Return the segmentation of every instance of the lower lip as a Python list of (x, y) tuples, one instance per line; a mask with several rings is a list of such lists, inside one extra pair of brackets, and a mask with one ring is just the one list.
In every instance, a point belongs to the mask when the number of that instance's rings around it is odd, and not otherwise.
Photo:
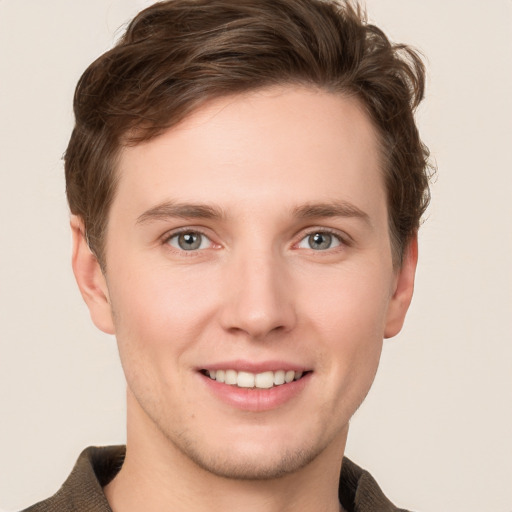
[(296, 398), (304, 389), (311, 377), (311, 373), (306, 373), (301, 379), (267, 389), (253, 388), (243, 388), (218, 382), (202, 374), (199, 374), (202, 378), (213, 394), (223, 402), (237, 409), (254, 412), (262, 412), (272, 410), (282, 406)]

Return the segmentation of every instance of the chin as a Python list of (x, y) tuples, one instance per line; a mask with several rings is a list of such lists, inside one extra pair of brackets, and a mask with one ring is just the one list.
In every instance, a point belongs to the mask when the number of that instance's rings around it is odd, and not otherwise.
[(197, 439), (192, 439), (184, 433), (179, 437), (167, 438), (182, 455), (197, 467), (213, 475), (226, 479), (251, 481), (277, 479), (300, 471), (326, 452), (329, 446), (336, 444), (335, 439), (329, 439), (320, 433), (308, 432), (309, 435), (302, 435), (294, 438), (289, 434), (285, 437), (268, 432), (267, 437), (255, 436), (251, 441), (249, 432), (245, 432), (245, 438), (241, 438), (232, 432), (227, 439), (223, 436), (215, 441), (211, 438), (205, 442), (201, 442)]
[(279, 454), (264, 453), (264, 455), (234, 453), (230, 448), (223, 454), (218, 453), (212, 454), (198, 453), (192, 450), (185, 454), (191, 460), (202, 469), (216, 476), (228, 479), (253, 481), (258, 480), (273, 480), (299, 471), (311, 463), (319, 454), (322, 450), (317, 451), (304, 449), (293, 451), (285, 451)]

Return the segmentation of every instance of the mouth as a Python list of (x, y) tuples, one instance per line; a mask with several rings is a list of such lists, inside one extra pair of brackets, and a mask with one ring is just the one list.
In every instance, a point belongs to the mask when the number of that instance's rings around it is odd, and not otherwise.
[(214, 370), (202, 369), (201, 373), (212, 380), (232, 386), (248, 389), (252, 388), (259, 389), (269, 389), (300, 380), (310, 373), (310, 371), (278, 370), (274, 371), (266, 371), (259, 373), (255, 373), (244, 371), (238, 371), (231, 369), (220, 369)]

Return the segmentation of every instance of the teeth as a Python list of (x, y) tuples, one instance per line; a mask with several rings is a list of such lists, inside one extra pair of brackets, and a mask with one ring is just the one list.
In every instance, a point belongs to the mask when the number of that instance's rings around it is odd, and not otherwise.
[(281, 385), (285, 383), (285, 371), (283, 370), (279, 370), (274, 373), (274, 384), (277, 385)]
[(269, 371), (261, 373), (255, 375), (255, 387), (264, 389), (268, 389), (274, 386), (274, 372), (270, 371)]
[(255, 378), (254, 374), (248, 372), (244, 372), (240, 371), (239, 373), (238, 371), (237, 382), (237, 387), (251, 388), (255, 386)]
[(295, 377), (295, 372), (293, 371), (287, 371), (285, 374), (285, 382), (288, 383), (289, 383), (293, 381)]
[(237, 372), (234, 370), (226, 370), (225, 375), (225, 383), (230, 385), (234, 385), (237, 384)]
[(268, 371), (256, 374), (243, 371), (238, 372), (229, 368), (228, 370), (210, 370), (205, 373), (218, 382), (237, 386), (241, 388), (252, 388), (267, 389), (297, 380), (303, 376), (303, 372), (290, 370), (286, 371), (282, 370), (272, 371)]

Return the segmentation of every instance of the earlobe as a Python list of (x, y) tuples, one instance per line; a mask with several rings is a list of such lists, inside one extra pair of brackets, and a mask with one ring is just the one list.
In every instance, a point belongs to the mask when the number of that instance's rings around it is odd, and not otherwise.
[(89, 247), (85, 237), (85, 233), (82, 219), (77, 216), (73, 215), (70, 222), (72, 233), (73, 248), (72, 255), (72, 266), (75, 277), (82, 296), (88, 307), (92, 321), (99, 329), (108, 334), (114, 334), (115, 330), (112, 317), (112, 313), (107, 284), (98, 260)]
[(403, 262), (397, 273), (393, 294), (388, 309), (384, 335), (385, 338), (390, 338), (398, 334), (402, 328), (406, 314), (412, 299), (414, 288), (415, 274), (418, 257), (418, 246), (417, 235), (415, 234), (409, 243), (404, 254)]

